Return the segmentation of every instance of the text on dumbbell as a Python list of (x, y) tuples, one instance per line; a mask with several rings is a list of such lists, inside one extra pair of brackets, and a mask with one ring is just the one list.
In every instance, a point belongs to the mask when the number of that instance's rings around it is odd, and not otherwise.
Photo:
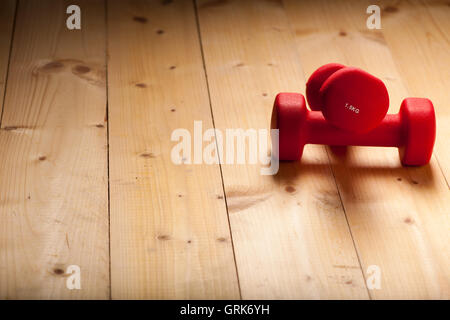
[(348, 103), (345, 104), (345, 108), (346, 108), (351, 111), (352, 111), (357, 114), (358, 114), (360, 110), (357, 108), (356, 108), (352, 105)]

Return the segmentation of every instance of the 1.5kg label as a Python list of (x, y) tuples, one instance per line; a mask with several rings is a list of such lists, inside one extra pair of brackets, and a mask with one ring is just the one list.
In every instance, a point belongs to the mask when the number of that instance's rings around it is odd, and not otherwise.
[(346, 103), (345, 106), (345, 108), (357, 114), (358, 114), (360, 110), (357, 108), (356, 108), (352, 105), (348, 103)]

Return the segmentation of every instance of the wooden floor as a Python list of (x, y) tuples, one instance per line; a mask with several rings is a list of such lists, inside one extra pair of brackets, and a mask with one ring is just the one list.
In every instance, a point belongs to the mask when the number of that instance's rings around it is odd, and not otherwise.
[[(113, 1), (89, 0), (65, 1), (1, 0), (0, 5), (0, 185), (0, 299), (378, 299), (450, 299), (450, 147), (450, 6), (448, 1), (315, 1), (276, 0), (246, 1), (218, 0)], [(282, 163), (276, 176), (260, 176), (260, 165), (174, 164), (171, 159), (172, 132), (179, 127), (193, 132), (194, 121), (202, 121), (203, 129), (217, 128), (267, 129), (274, 98), (278, 92), (304, 92), (306, 79), (318, 67), (330, 61), (357, 66), (381, 78), (390, 92), (390, 113), (396, 113), (404, 97), (415, 96), (431, 98), (436, 109), (438, 125), (436, 147), (429, 166), (402, 168), (396, 148), (352, 148), (337, 151), (323, 146), (307, 146), (301, 163)], [(367, 7), (373, 2), (380, 4), (382, 30), (366, 29)], [(81, 7), (81, 30), (66, 29), (66, 7), (72, 3)], [(81, 290), (69, 290), (66, 285), (68, 265), (80, 266)], [(374, 271), (380, 270), (381, 288), (373, 287)]]

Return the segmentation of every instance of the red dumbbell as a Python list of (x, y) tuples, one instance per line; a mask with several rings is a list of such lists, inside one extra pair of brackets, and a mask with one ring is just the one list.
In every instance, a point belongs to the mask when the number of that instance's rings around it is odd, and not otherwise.
[(350, 67), (335, 63), (329, 63), (318, 68), (310, 77), (306, 85), (306, 98), (311, 109), (315, 111), (321, 111), (326, 119), (335, 126), (348, 131), (360, 133), (365, 133), (376, 127), (384, 118), (387, 113), (389, 106), (389, 98), (387, 90), (384, 84), (381, 80), (366, 72), (358, 68)]
[(358, 134), (341, 130), (327, 122), (320, 111), (309, 111), (306, 107), (304, 96), (296, 93), (279, 93), (276, 98), (273, 109), (271, 125), (272, 129), (279, 129), (279, 152), (275, 156), (282, 160), (300, 160), (305, 144), (318, 144), (342, 146), (346, 145), (365, 146), (398, 147), (402, 165), (426, 165), (431, 157), (436, 135), (436, 125), (434, 108), (430, 100), (423, 98), (411, 98), (403, 99), (399, 114), (388, 114), (377, 127), (365, 134)]

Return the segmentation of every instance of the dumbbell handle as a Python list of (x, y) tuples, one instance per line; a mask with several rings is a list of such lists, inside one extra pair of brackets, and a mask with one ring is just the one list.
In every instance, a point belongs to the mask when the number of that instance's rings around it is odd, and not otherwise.
[(332, 125), (325, 119), (320, 111), (307, 111), (303, 137), (307, 137), (304, 144), (314, 144), (333, 145), (337, 146), (342, 145), (365, 146), (396, 147), (401, 147), (404, 143), (400, 114), (388, 114), (377, 127), (364, 134), (358, 134), (342, 130)]

